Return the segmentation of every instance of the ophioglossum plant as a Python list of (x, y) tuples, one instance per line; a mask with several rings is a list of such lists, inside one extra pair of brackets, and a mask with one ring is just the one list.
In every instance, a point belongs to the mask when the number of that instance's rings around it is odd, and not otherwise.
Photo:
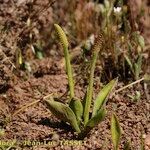
[(106, 85), (103, 88), (98, 94), (98, 95), (94, 102), (93, 111), (91, 115), (90, 114), (91, 105), (93, 93), (94, 72), (99, 51), (101, 50), (103, 41), (103, 34), (99, 34), (95, 41), (92, 51), (93, 52), (92, 57), (90, 69), (90, 73), (89, 77), (87, 90), (86, 95), (84, 100), (81, 100), (75, 96), (74, 91), (74, 87), (73, 72), (70, 61), (69, 50), (69, 44), (66, 36), (64, 32), (61, 27), (57, 24), (54, 25), (54, 26), (57, 32), (64, 51), (65, 61), (65, 65), (66, 71), (68, 78), (69, 89), (70, 95), (68, 102), (68, 104), (66, 104), (54, 100), (51, 96), (46, 102), (51, 112), (58, 118), (70, 124), (75, 131), (79, 134), (87, 135), (85, 133), (89, 132), (90, 130), (103, 120), (106, 115), (105, 103), (106, 103), (108, 95), (112, 90), (117, 81), (117, 79), (115, 79), (111, 81)]

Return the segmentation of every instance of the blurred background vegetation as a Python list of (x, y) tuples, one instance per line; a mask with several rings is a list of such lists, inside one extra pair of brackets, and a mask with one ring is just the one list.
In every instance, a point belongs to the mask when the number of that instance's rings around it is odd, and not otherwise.
[(101, 30), (103, 33), (105, 38), (105, 42), (102, 50), (99, 55), (98, 68), (96, 74), (99, 75), (102, 81), (107, 81), (117, 76), (123, 81), (136, 80), (145, 74), (149, 69), (149, 63), (150, 35), (149, 0), (111, 0), (113, 1), (105, 0), (63, 0), (65, 1), (57, 0), (26, 0), (10, 1), (12, 2), (6, 1), (1, 2), (0, 10), (1, 14), (0, 21), (0, 41), (2, 60), (5, 61), (4, 58), (9, 58), (9, 61), (11, 68), (23, 69), (32, 74), (32, 60), (37, 59), (50, 58), (60, 60), (63, 55), (62, 51), (58, 50), (60, 45), (58, 45), (54, 31), (53, 23), (56, 23), (62, 26), (68, 37), (70, 44), (70, 51), (72, 58), (72, 62), (77, 65), (80, 65), (83, 72), (87, 71), (88, 66), (91, 54), (91, 48), (94, 42), (96, 36)]

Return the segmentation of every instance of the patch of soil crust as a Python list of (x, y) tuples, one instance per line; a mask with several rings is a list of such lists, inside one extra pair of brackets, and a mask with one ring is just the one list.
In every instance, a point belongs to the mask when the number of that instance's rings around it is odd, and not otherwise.
[(45, 58), (41, 60), (38, 59), (34, 60), (29, 64), (31, 64), (32, 72), (35, 78), (37, 78), (41, 77), (45, 75), (53, 75), (57, 74), (58, 75), (63, 73), (63, 74), (65, 73), (64, 68), (61, 67), (59, 59), (58, 61), (53, 61), (53, 60), (49, 58)]

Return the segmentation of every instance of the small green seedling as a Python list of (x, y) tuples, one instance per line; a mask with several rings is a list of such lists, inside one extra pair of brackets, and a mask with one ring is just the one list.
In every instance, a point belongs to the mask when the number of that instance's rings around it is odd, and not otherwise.
[(111, 120), (111, 132), (112, 140), (114, 148), (114, 150), (118, 150), (119, 149), (119, 145), (121, 136), (121, 129), (117, 116), (114, 114), (113, 113)]
[(139, 78), (140, 73), (142, 69), (142, 54), (141, 50), (145, 47), (145, 43), (144, 39), (142, 35), (139, 34), (141, 33), (135, 32), (133, 34), (133, 39), (132, 43), (133, 41), (137, 46), (138, 57), (135, 59), (132, 58), (134, 57), (130, 54), (134, 53), (132, 51), (133, 48), (131, 43), (130, 42), (128, 43), (129, 49), (129, 54), (125, 54), (124, 57), (130, 69), (132, 74), (133, 74), (135, 80), (138, 80)]
[(73, 70), (72, 70), (68, 48), (69, 44), (67, 40), (67, 38), (64, 32), (60, 26), (56, 24), (54, 26), (58, 34), (60, 40), (63, 47), (65, 59), (65, 65), (68, 78), (69, 88), (70, 93), (69, 100), (68, 99), (69, 104), (65, 104), (54, 100), (52, 96), (50, 99), (47, 99), (46, 102), (50, 110), (57, 118), (70, 124), (76, 132), (82, 136), (85, 136), (89, 131), (103, 120), (106, 115), (106, 111), (105, 106), (109, 93), (111, 92), (117, 81), (117, 79), (115, 79), (109, 82), (99, 93), (94, 103), (93, 110), (92, 114), (90, 114), (92, 98), (93, 94), (93, 87), (94, 73), (97, 57), (102, 45), (103, 39), (102, 34), (99, 35), (94, 45), (92, 50), (93, 54), (90, 68), (89, 82), (86, 93), (85, 98), (83, 101), (75, 97), (74, 90)]
[(124, 56), (127, 63), (136, 81), (137, 79), (138, 81), (141, 70), (142, 62), (142, 56), (140, 53), (139, 56), (137, 60), (137, 62), (133, 62), (131, 58), (130, 57), (126, 55)]
[(129, 99), (130, 97), (133, 102), (138, 102), (139, 101), (141, 97), (141, 93), (139, 91), (135, 91), (135, 94), (133, 95), (128, 94), (127, 97), (128, 95)]
[(36, 43), (31, 45), (31, 48), (33, 52), (38, 59), (43, 59), (44, 57), (43, 49), (42, 42), (41, 41), (37, 41)]
[[(122, 131), (122, 129), (119, 122), (118, 117), (117, 118), (116, 114), (113, 114), (111, 118), (111, 135), (112, 139), (113, 147), (114, 150), (119, 150), (119, 144), (121, 147), (120, 143)], [(126, 141), (122, 148), (124, 150), (131, 150), (133, 149), (131, 145), (131, 141), (130, 139)], [(141, 135), (141, 146), (140, 144), (141, 150), (144, 150), (144, 141)]]

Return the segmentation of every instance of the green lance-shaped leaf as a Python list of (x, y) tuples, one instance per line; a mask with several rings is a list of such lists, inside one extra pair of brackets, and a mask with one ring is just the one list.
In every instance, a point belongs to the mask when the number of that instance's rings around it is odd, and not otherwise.
[(145, 47), (145, 42), (143, 36), (142, 36), (139, 34), (137, 34), (137, 38), (138, 42), (142, 49), (143, 48)]
[(90, 131), (91, 130), (97, 125), (104, 120), (104, 119), (106, 115), (106, 113), (107, 113), (105, 108), (100, 109), (102, 110), (98, 110), (100, 111), (96, 114), (98, 115), (96, 115), (89, 120), (86, 125), (83, 131), (81, 132), (80, 137), (82, 137), (82, 138), (86, 136), (87, 136), (87, 135)]
[(69, 85), (70, 95), (70, 99), (74, 97), (74, 84), (73, 77), (73, 73), (70, 61), (69, 51), (68, 50), (69, 44), (66, 36), (64, 32), (61, 27), (57, 24), (54, 24), (54, 26), (57, 32), (61, 43), (63, 47), (65, 59), (65, 65), (68, 78)]
[(118, 120), (116, 115), (114, 114), (113, 113), (111, 120), (111, 131), (112, 141), (114, 146), (114, 150), (118, 150), (120, 140), (121, 134), (121, 128)]
[(78, 123), (79, 125), (80, 123), (82, 118), (83, 112), (83, 107), (80, 99), (74, 98), (72, 98), (70, 102), (69, 106), (73, 111), (76, 116)]
[(116, 84), (118, 80), (117, 78), (112, 80), (105, 86), (104, 87), (99, 93), (95, 101), (93, 109), (92, 117), (96, 115), (97, 113), (106, 102), (107, 100), (107, 98), (110, 93)]
[(84, 103), (85, 101), (84, 115), (83, 113), (84, 123), (85, 126), (89, 119), (89, 114), (91, 103), (93, 92), (93, 86), (94, 74), (96, 62), (98, 55), (99, 52), (101, 48), (103, 41), (102, 33), (101, 35), (100, 33), (96, 40), (94, 45), (93, 50), (92, 48), (93, 54), (91, 64), (90, 73), (89, 80), (89, 84), (87, 88), (87, 90), (86, 97)]
[(138, 69), (139, 71), (138, 66), (135, 62), (134, 67), (135, 73), (134, 71), (135, 80), (138, 80), (139, 76), (139, 74)]
[(74, 113), (69, 106), (66, 105), (62, 103), (56, 101), (50, 100), (46, 100), (46, 101), (51, 112), (59, 119), (66, 122), (70, 123), (70, 125), (74, 128), (76, 132), (80, 133), (80, 129), (78, 125), (76, 117)]
[(133, 73), (134, 73), (133, 66), (133, 65), (130, 59), (127, 55), (123, 56), (125, 57), (125, 59), (127, 62), (132, 72)]
[(105, 108), (101, 108), (103, 109), (100, 109), (96, 115), (89, 120), (86, 126), (86, 128), (93, 128), (94, 127), (102, 121), (103, 121), (105, 117), (107, 112)]
[(142, 61), (142, 55), (140, 54), (138, 58), (137, 63), (134, 64), (135, 70), (135, 75), (136, 81), (139, 77), (140, 71), (141, 71)]
[(137, 61), (138, 68), (141, 69), (142, 61), (142, 54), (140, 54)]
[(83, 139), (86, 135), (87, 137), (87, 135), (90, 131), (91, 130), (98, 124), (103, 121), (106, 115), (106, 113), (107, 113), (105, 108), (100, 109), (102, 110), (98, 110), (100, 111), (96, 114), (98, 115), (96, 115), (89, 120), (86, 125), (84, 129), (85, 130), (81, 130), (83, 131), (79, 134), (79, 137)]

